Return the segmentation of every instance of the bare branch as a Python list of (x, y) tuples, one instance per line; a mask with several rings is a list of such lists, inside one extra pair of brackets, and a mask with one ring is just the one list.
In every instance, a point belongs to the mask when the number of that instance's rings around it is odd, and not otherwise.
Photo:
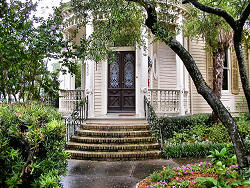
[(248, 3), (248, 4), (245, 8), (240, 17), (239, 20), (236, 20), (239, 22), (239, 26), (242, 27), (243, 27), (245, 23), (249, 16), (250, 12), (250, 3)]
[(202, 4), (196, 0), (183, 0), (182, 3), (185, 4), (190, 3), (192, 4), (197, 8), (202, 11), (209, 13), (211, 13), (224, 18), (228, 24), (233, 28), (231, 29), (235, 29), (236, 25), (234, 18), (229, 13), (224, 10), (220, 8), (213, 7)]

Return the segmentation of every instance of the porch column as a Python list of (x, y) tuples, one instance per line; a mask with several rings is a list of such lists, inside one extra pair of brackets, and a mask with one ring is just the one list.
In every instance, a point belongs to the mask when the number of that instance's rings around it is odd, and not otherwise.
[[(90, 60), (86, 60), (85, 63), (85, 73), (86, 78), (85, 80), (86, 82), (85, 87), (85, 91), (87, 97), (88, 95), (88, 117), (93, 117), (94, 115), (94, 61)], [(91, 19), (86, 25), (86, 38), (88, 39), (93, 32), (93, 24)]]
[[(184, 72), (184, 66), (182, 60), (178, 57), (180, 56), (176, 55), (176, 61), (177, 79), (177, 89), (180, 90), (179, 107), (180, 111), (180, 115), (185, 115), (184, 95), (184, 85), (185, 81)], [(181, 29), (175, 39), (183, 45), (183, 32)], [(178, 25), (182, 25), (182, 15), (180, 15), (178, 21), (177, 20)]]
[[(137, 46), (136, 51), (136, 114), (140, 117), (144, 117), (144, 96), (148, 95), (147, 94), (148, 88), (148, 49), (144, 49), (143, 46)], [(146, 27), (142, 27), (141, 31), (143, 36), (143, 39), (145, 42), (146, 47), (148, 47), (148, 33)]]

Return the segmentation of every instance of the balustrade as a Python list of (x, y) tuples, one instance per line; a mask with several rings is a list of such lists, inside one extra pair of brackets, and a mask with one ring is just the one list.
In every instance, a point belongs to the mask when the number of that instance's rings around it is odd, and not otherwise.
[(76, 106), (80, 104), (81, 100), (84, 99), (85, 95), (85, 90), (62, 90), (59, 95), (60, 97), (59, 102), (59, 107), (60, 111), (67, 113), (71, 113), (75, 108)]
[[(181, 92), (181, 90), (177, 90), (159, 89), (149, 89), (148, 92), (148, 99), (151, 103), (152, 106), (157, 114), (163, 114), (161, 115), (168, 114), (180, 114), (181, 112), (181, 108), (184, 108), (186, 113), (188, 106), (188, 92), (185, 91), (183, 96)], [(184, 97), (184, 99), (181, 99), (181, 97)], [(183, 104), (180, 103), (185, 103)]]

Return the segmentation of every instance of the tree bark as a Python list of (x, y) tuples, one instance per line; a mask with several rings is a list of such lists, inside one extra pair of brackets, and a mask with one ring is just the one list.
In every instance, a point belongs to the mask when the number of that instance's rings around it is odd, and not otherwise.
[[(218, 48), (214, 54), (213, 57), (213, 91), (219, 99), (221, 99), (221, 95), (223, 79), (223, 70), (225, 58), (225, 50), (222, 48)], [(219, 123), (219, 119), (215, 112), (213, 110), (212, 115), (212, 119), (213, 123)]]
[(216, 94), (219, 99), (221, 98), (221, 94), (223, 79), (223, 70), (225, 58), (225, 50), (221, 48), (220, 48), (214, 53), (213, 64), (213, 90), (215, 94)]
[(244, 54), (242, 46), (241, 41), (242, 36), (240, 32), (242, 32), (242, 30), (237, 32), (235, 30), (234, 35), (234, 47), (236, 54), (238, 62), (240, 75), (242, 86), (246, 99), (248, 107), (249, 113), (250, 111), (250, 87), (248, 78), (246, 70), (247, 70), (246, 65), (245, 59), (243, 54)]
[(201, 3), (196, 0), (183, 0), (182, 2), (183, 4), (190, 3), (200, 10), (209, 13), (214, 14), (225, 19), (225, 20), (230, 26), (233, 29), (234, 33), (234, 47), (235, 49), (238, 62), (241, 81), (242, 82), (242, 86), (247, 103), (249, 112), (250, 112), (250, 89), (249, 80), (246, 71), (246, 65), (244, 57), (244, 52), (243, 52), (241, 43), (242, 41), (242, 34), (244, 25), (249, 16), (250, 12), (250, 1), (243, 11), (238, 20), (234, 20), (234, 18), (229, 13), (222, 9), (205, 5)]
[(231, 115), (225, 107), (220, 100), (212, 90), (206, 83), (200, 71), (193, 58), (187, 50), (175, 39), (169, 36), (169, 35), (164, 28), (159, 28), (158, 26), (157, 13), (153, 4), (148, 1), (144, 0), (126, 0), (136, 2), (143, 6), (146, 10), (148, 16), (146, 20), (146, 26), (151, 30), (153, 34), (158, 36), (164, 42), (178, 55), (183, 62), (192, 79), (199, 94), (202, 95), (209, 105), (219, 118), (225, 127), (226, 127), (231, 138), (234, 146), (240, 169), (248, 168), (248, 163), (246, 150), (235, 121), (234, 120)]

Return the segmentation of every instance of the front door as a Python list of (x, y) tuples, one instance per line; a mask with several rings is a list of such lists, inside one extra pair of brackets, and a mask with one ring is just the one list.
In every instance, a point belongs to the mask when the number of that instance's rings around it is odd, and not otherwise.
[(115, 61), (108, 65), (108, 112), (135, 112), (135, 52), (133, 51), (123, 51), (121, 52), (117, 52), (115, 56)]

